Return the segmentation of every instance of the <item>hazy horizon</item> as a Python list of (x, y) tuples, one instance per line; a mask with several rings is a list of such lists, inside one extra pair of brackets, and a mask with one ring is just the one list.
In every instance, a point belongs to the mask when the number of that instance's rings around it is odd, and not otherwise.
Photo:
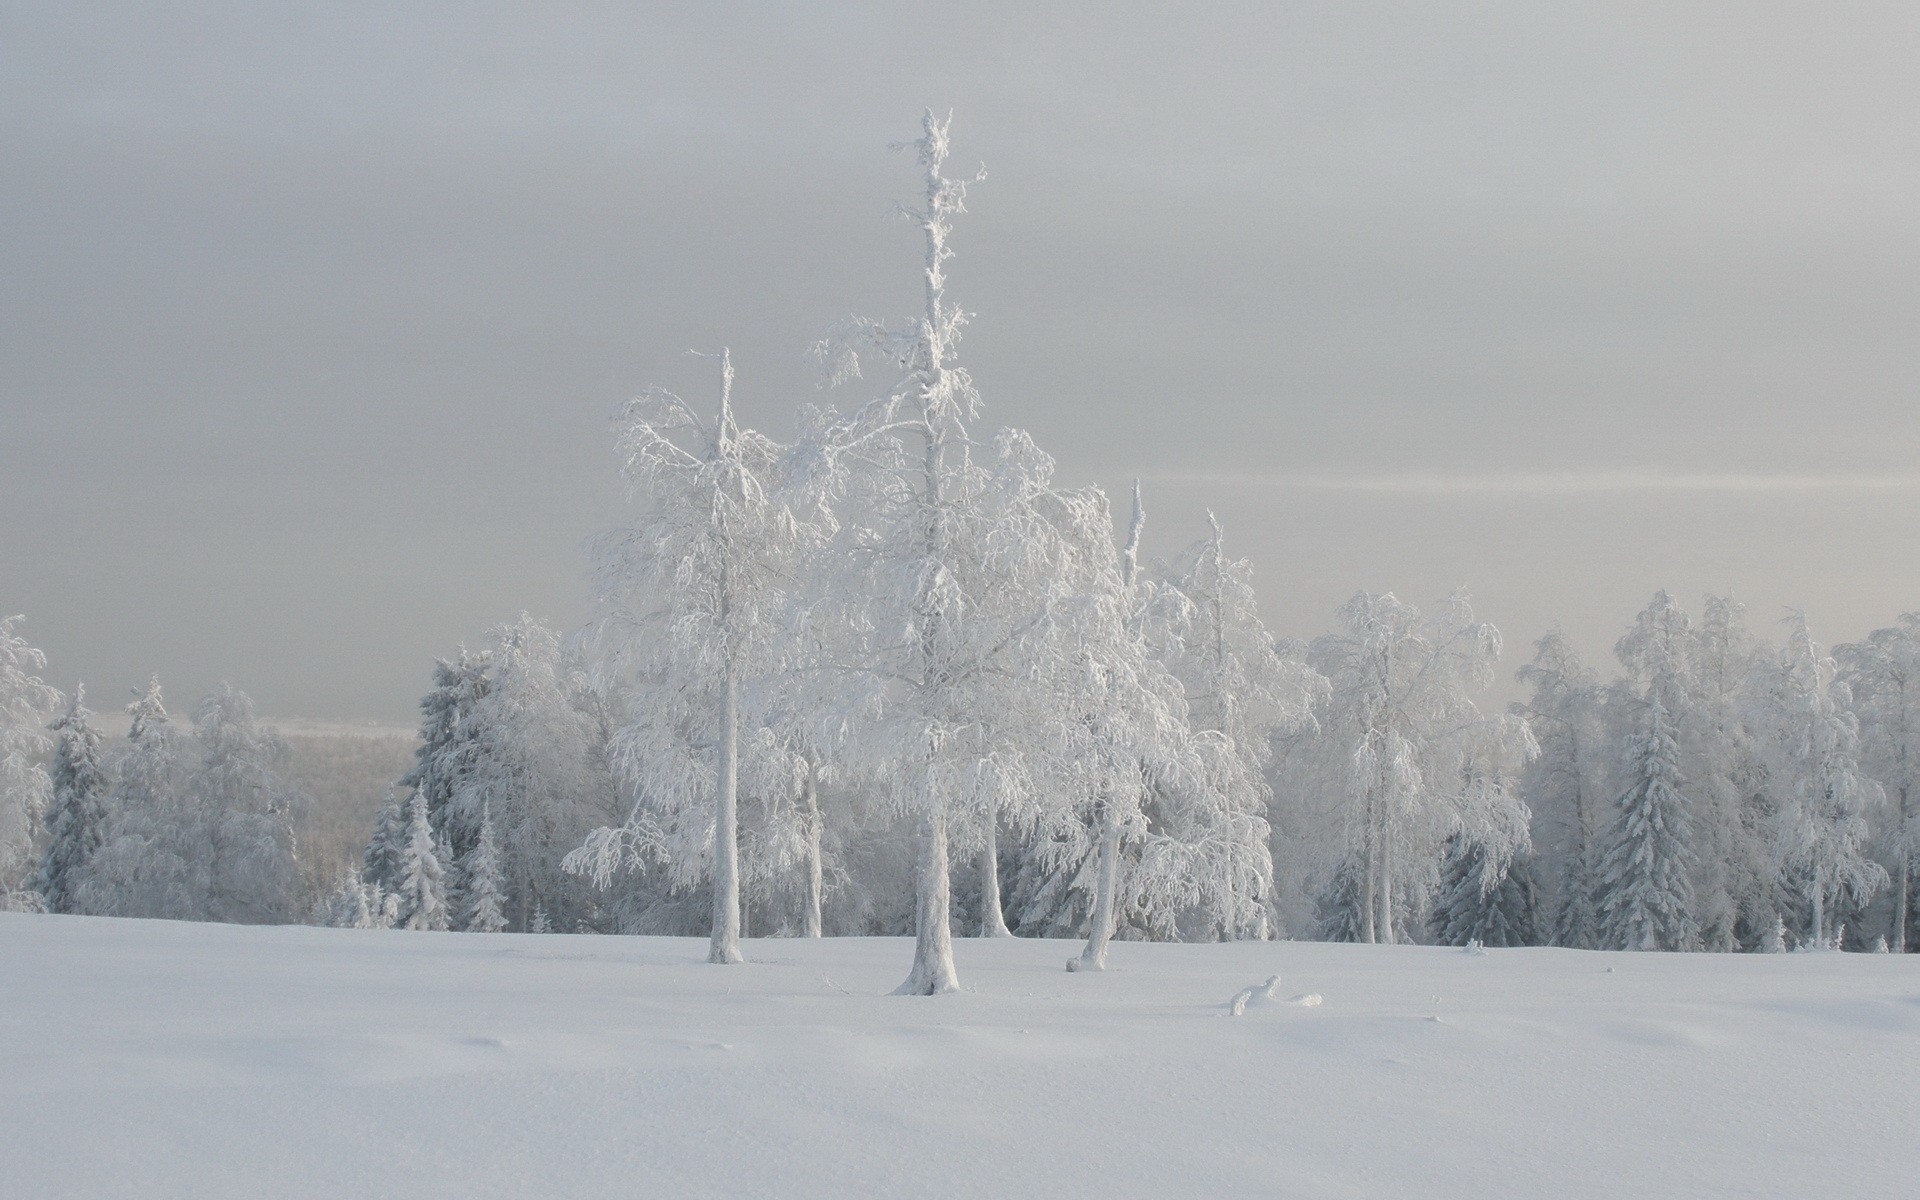
[(1462, 586), (1507, 636), (1507, 673), (1557, 624), (1603, 669), (1626, 622), (1663, 586), (1697, 614), (1701, 594), (1733, 590), (1764, 637), (1791, 605), (1832, 645), (1920, 608), (1920, 346), (1920, 77), (1920, 13), (1905, 6), (1278, 6), (904, 9), (879, 5), (684, 13), (435, 6), (0, 7), (1, 180), (0, 615), (22, 611), (59, 687), (82, 678), (100, 711), (157, 671), (177, 711), (224, 678), (279, 716), (408, 724), (434, 659), (525, 609), (569, 628), (589, 615), (585, 541), (622, 518), (607, 419), (649, 383), (704, 396), (711, 369), (683, 352), (732, 346), (745, 416), (779, 435), (794, 405), (859, 399), (816, 390), (804, 347), (845, 315), (903, 316), (918, 296), (915, 235), (887, 214), (915, 185), (910, 162), (887, 152), (928, 106), (955, 111), (955, 162), (989, 169), (955, 235), (950, 294), (977, 316), (961, 349), (994, 424), (1028, 427), (1071, 482), (1146, 483), (1149, 555), (1167, 558), (1203, 533), (1209, 507), (1257, 568), (1266, 622), (1281, 636), (1312, 637), (1362, 587), (1426, 603)]

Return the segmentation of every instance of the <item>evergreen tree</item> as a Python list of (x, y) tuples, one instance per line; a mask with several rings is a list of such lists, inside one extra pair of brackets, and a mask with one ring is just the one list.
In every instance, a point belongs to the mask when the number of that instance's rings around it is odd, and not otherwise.
[(1645, 729), (1635, 752), (1632, 785), (1620, 799), (1611, 844), (1600, 869), (1600, 910), (1604, 943), (1611, 948), (1634, 950), (1682, 950), (1694, 947), (1698, 934), (1693, 912), (1691, 829), (1687, 802), (1679, 790), (1678, 746), (1664, 706), (1657, 694), (1648, 699)]
[(457, 856), (466, 854), (477, 837), (477, 825), (449, 816), (449, 809), (474, 769), (479, 754), (476, 728), (471, 718), (475, 706), (491, 690), (490, 663), (487, 654), (470, 652), (463, 647), (455, 659), (436, 662), (432, 689), (420, 700), (422, 719), (415, 765), (397, 784), (425, 796), (428, 821), (433, 828), (448, 835)]
[(427, 801), (424, 793), (416, 791), (408, 806), (408, 835), (403, 858), (401, 883), (398, 892), (397, 927), (412, 930), (445, 930), (448, 926), (443, 870), (427, 812)]
[(396, 891), (402, 879), (408, 830), (408, 810), (396, 791), (391, 793), (378, 814), (375, 831), (364, 852), (361, 877), (364, 882), (387, 893)]
[(39, 761), (47, 745), (46, 722), (60, 695), (35, 674), (45, 666), (44, 655), (12, 632), (20, 616), (0, 618), (0, 908), (38, 908), (39, 900), (30, 892), (15, 893), (16, 885), (25, 885), (32, 870), (31, 854), (36, 828), (47, 802), (51, 781)]
[(107, 817), (105, 803), (109, 785), (101, 757), (101, 737), (91, 722), (93, 714), (84, 705), (84, 687), (78, 687), (68, 708), (50, 727), (56, 740), (51, 770), (52, 798), (48, 822), (49, 837), (37, 884), (50, 912), (69, 913), (81, 912), (79, 889), (93, 857), (105, 841)]
[(504, 913), (505, 899), (502, 893), (500, 864), (495, 845), (490, 811), (483, 809), (479, 838), (465, 865), (465, 920), (462, 928), (469, 932), (494, 933), (502, 931), (506, 924)]
[(1537, 943), (1537, 896), (1530, 857), (1518, 853), (1501, 864), (1478, 839), (1457, 835), (1449, 844), (1439, 895), (1429, 914), (1429, 929), (1436, 943), (1462, 947), (1473, 941), (1488, 947), (1530, 946)]

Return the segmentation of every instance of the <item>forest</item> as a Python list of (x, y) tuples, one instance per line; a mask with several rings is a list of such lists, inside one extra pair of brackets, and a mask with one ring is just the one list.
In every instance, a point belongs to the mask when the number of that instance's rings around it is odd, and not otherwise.
[[(784, 441), (736, 422), (731, 357), (713, 355), (714, 394), (694, 399), (650, 389), (620, 409), (614, 437), (634, 516), (595, 542), (596, 618), (566, 633), (523, 614), (432, 668), (413, 757), (364, 829), (338, 828), (347, 800), (303, 791), (290, 745), (230, 686), (200, 700), (183, 728), (154, 680), (128, 707), (125, 737), (54, 686), (19, 617), (0, 621), (0, 884), (7, 908), (186, 920), (436, 930), (705, 935), (713, 963), (739, 962), (744, 936), (911, 935), (910, 995), (957, 990), (953, 937), (1084, 938), (1069, 970), (1104, 969), (1112, 939), (1211, 941), (1291, 939), (1675, 951), (1910, 950), (1920, 776), (1920, 613), (1905, 613), (1857, 642), (1824, 648), (1799, 612), (1768, 639), (1733, 596), (1706, 596), (1694, 615), (1664, 590), (1626, 624), (1611, 665), (1581, 663), (1563, 633), (1547, 633), (1518, 664), (1459, 593), (1419, 607), (1391, 594), (1356, 594), (1314, 640), (1276, 639), (1260, 616), (1253, 569), (1216, 522), (1169, 562), (1141, 556), (1151, 496), (1061, 484), (1052, 458), (1023, 431), (992, 426), (958, 351), (969, 316), (947, 296), (949, 240), (976, 178), (948, 175), (949, 122), (929, 114), (910, 145), (924, 188), (902, 214), (920, 233), (924, 308), (901, 320), (844, 320), (812, 349), (831, 395), (861, 393), (844, 407), (802, 402)], [(1527, 698), (1503, 707), (1490, 699), (1502, 672), (1514, 672)]]

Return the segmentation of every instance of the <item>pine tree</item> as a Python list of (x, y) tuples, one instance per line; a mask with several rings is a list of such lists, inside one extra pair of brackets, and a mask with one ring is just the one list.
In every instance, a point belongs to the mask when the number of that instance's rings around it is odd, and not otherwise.
[(29, 891), (15, 896), (15, 885), (25, 885), (32, 870), (31, 853), (37, 826), (47, 802), (51, 783), (39, 760), (47, 745), (45, 722), (59, 699), (58, 693), (35, 674), (45, 666), (45, 656), (12, 632), (20, 616), (0, 618), (0, 907), (38, 908), (40, 902)]
[(79, 889), (92, 859), (105, 840), (107, 816), (105, 805), (109, 784), (101, 759), (101, 738), (84, 703), (84, 687), (78, 687), (68, 708), (50, 727), (56, 739), (51, 771), (52, 797), (48, 821), (49, 837), (37, 884), (49, 910), (56, 913), (80, 913)]
[(423, 793), (416, 791), (408, 806), (408, 837), (405, 847), (401, 883), (398, 893), (397, 927), (409, 930), (445, 930), (448, 926), (443, 873), (434, 835), (427, 814), (427, 800)]
[(397, 889), (402, 878), (408, 830), (408, 809), (396, 792), (390, 792), (387, 802), (379, 811), (374, 833), (364, 852), (361, 879), (389, 894)]
[(502, 893), (500, 865), (495, 845), (490, 811), (483, 809), (479, 838), (465, 865), (465, 920), (462, 927), (468, 932), (497, 933), (505, 928), (504, 907), (505, 899)]
[(1664, 705), (1656, 694), (1648, 699), (1645, 729), (1636, 750), (1631, 788), (1620, 798), (1612, 841), (1600, 869), (1600, 910), (1605, 945), (1631, 950), (1682, 950), (1694, 947), (1698, 934), (1693, 912), (1691, 829), (1687, 801), (1679, 790), (1678, 746)]
[(1462, 947), (1473, 941), (1488, 947), (1527, 946), (1537, 944), (1537, 895), (1529, 856), (1515, 854), (1504, 863), (1497, 861), (1477, 839), (1457, 835), (1449, 844), (1439, 896), (1429, 915), (1429, 928), (1436, 943)]

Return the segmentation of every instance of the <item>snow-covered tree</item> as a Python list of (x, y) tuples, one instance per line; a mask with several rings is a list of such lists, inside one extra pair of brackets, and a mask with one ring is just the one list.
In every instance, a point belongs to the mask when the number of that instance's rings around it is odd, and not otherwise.
[(361, 879), (384, 894), (397, 890), (402, 877), (408, 831), (408, 809), (396, 790), (389, 793), (387, 801), (378, 812), (375, 829), (364, 852)]
[(1601, 932), (1604, 947), (1629, 950), (1686, 950), (1696, 945), (1698, 925), (1694, 915), (1692, 831), (1688, 802), (1681, 791), (1678, 742), (1657, 689), (1645, 702), (1644, 725), (1630, 766), (1630, 786), (1619, 800), (1608, 849), (1600, 865), (1599, 880)]
[(1858, 764), (1858, 730), (1844, 683), (1835, 682), (1835, 664), (1814, 644), (1804, 613), (1788, 617), (1789, 634), (1780, 661), (1760, 694), (1761, 722), (1769, 732), (1776, 817), (1776, 844), (1783, 876), (1802, 893), (1811, 945), (1837, 944), (1839, 914), (1845, 903), (1862, 903), (1887, 882), (1885, 869), (1867, 857), (1868, 814), (1881, 800), (1880, 784), (1862, 776)]
[(1890, 947), (1898, 953), (1913, 949), (1916, 937), (1912, 915), (1916, 886), (1914, 865), (1920, 854), (1920, 612), (1903, 614), (1894, 626), (1872, 631), (1863, 642), (1835, 647), (1834, 656), (1840, 667), (1840, 681), (1848, 687), (1860, 724), (1861, 756), (1868, 773), (1881, 784), (1890, 803), (1884, 845), (1893, 867), (1894, 894), (1892, 900)]
[(52, 796), (48, 820), (48, 839), (37, 886), (49, 910), (56, 913), (80, 913), (79, 890), (94, 856), (105, 840), (107, 822), (106, 801), (110, 785), (102, 760), (101, 737), (92, 723), (93, 714), (84, 705), (84, 687), (77, 687), (67, 710), (51, 724), (55, 744), (51, 770)]
[(447, 930), (448, 920), (443, 867), (437, 850), (435, 835), (429, 822), (426, 796), (417, 790), (408, 803), (408, 837), (405, 846), (400, 884), (395, 894), (398, 900), (394, 926), (409, 930)]
[(250, 697), (227, 684), (200, 702), (194, 730), (203, 758), (187, 783), (191, 797), (179, 852), (184, 859), (202, 858), (205, 864), (196, 874), (204, 879), (205, 890), (196, 906), (199, 919), (238, 923), (259, 923), (292, 920), (298, 884), (292, 824), (299, 797), (283, 776), (287, 747), (275, 731), (259, 725)]
[(944, 177), (950, 124), (927, 113), (913, 149), (926, 179), (925, 201), (905, 213), (924, 234), (924, 312), (899, 327), (871, 321), (851, 321), (818, 348), (834, 380), (858, 377), (863, 356), (901, 373), (888, 391), (844, 419), (827, 418), (810, 455), (833, 473), (848, 502), (833, 550), (834, 584), (815, 604), (816, 620), (840, 620), (853, 635), (844, 714), (862, 724), (858, 757), (919, 827), (914, 962), (901, 994), (935, 994), (959, 987), (951, 952), (950, 844), (956, 835), (980, 847), (991, 824), (1034, 819), (1033, 807), (1053, 801), (1033, 776), (1057, 761), (1057, 751), (1042, 763), (1025, 752), (1036, 728), (1059, 727), (1059, 711), (1045, 712), (1046, 681), (1070, 670), (1071, 640), (1060, 633), (1074, 572), (1061, 561), (1107, 538), (1101, 559), (1112, 562), (1111, 524), (1103, 500), (1054, 488), (1050, 461), (1022, 433), (974, 434), (980, 398), (954, 353), (966, 317), (945, 295), (952, 218), (963, 211), (968, 182)]
[(1259, 614), (1251, 561), (1228, 556), (1220, 524), (1208, 513), (1211, 536), (1191, 550), (1179, 575), (1156, 590), (1152, 603), (1164, 654), (1183, 687), (1208, 782), (1189, 810), (1189, 824), (1204, 827), (1204, 836), (1184, 839), (1208, 845), (1216, 861), (1190, 863), (1199, 874), (1217, 882), (1221, 894), (1211, 908), (1219, 915), (1218, 934), (1226, 938), (1273, 935), (1272, 866), (1267, 815), (1273, 797), (1267, 775), (1277, 735), (1310, 736), (1314, 728), (1313, 706), (1325, 696), (1328, 682), (1304, 662), (1283, 658)]
[(0, 618), (0, 899), (28, 886), (35, 830), (47, 803), (51, 782), (39, 759), (47, 747), (46, 721), (60, 699), (58, 693), (37, 676), (45, 666), (45, 657), (15, 632), (21, 616)]
[(1532, 946), (1538, 942), (1538, 899), (1529, 855), (1510, 855), (1503, 866), (1495, 860), (1477, 839), (1457, 835), (1449, 844), (1438, 895), (1428, 917), (1429, 929), (1436, 944), (1458, 946), (1474, 943), (1490, 947)]
[(744, 726), (748, 740), (767, 680), (786, 667), (785, 619), (797, 550), (811, 538), (806, 525), (782, 498), (779, 480), (783, 450), (773, 439), (738, 424), (732, 405), (733, 367), (722, 352), (718, 404), (710, 416), (664, 389), (651, 389), (627, 405), (619, 418), (619, 445), (630, 493), (643, 512), (642, 523), (607, 540), (602, 551), (603, 614), (599, 632), (617, 670), (630, 679), (627, 723), (615, 733), (614, 758), (638, 801), (626, 826), (597, 830), (569, 864), (605, 884), (618, 867), (663, 853), (683, 884), (710, 877), (712, 902), (709, 962), (740, 962), (739, 808)]
[(419, 702), (422, 718), (415, 765), (397, 784), (425, 796), (429, 823), (447, 832), (459, 854), (467, 852), (477, 835), (477, 828), (446, 813), (464, 783), (477, 753), (471, 712), (491, 687), (488, 655), (462, 648), (456, 658), (436, 662), (432, 688)]
[(1450, 597), (1430, 619), (1390, 594), (1361, 593), (1340, 610), (1343, 629), (1314, 642), (1307, 660), (1331, 682), (1320, 724), (1326, 735), (1315, 746), (1327, 795), (1339, 802), (1326, 863), (1334, 883), (1350, 872), (1353, 898), (1362, 906), (1356, 917), (1337, 919), (1354, 927), (1365, 942), (1396, 942), (1437, 882), (1445, 839), (1460, 833), (1476, 839), (1501, 862), (1525, 841), (1525, 808), (1507, 791), (1475, 791), (1475, 760), (1525, 756), (1532, 751), (1522, 722), (1481, 712), (1472, 695), (1488, 686), (1501, 646), (1498, 630), (1476, 619), (1463, 596)]
[(504, 899), (501, 889), (501, 867), (494, 837), (490, 811), (483, 807), (479, 838), (464, 865), (466, 911), (462, 928), (467, 932), (496, 933), (505, 929)]
[(1552, 864), (1555, 899), (1550, 920), (1543, 912), (1539, 931), (1558, 945), (1590, 949), (1600, 946), (1597, 900), (1600, 862), (1610, 822), (1606, 794), (1608, 740), (1603, 691), (1594, 672), (1582, 665), (1568, 638), (1557, 630), (1539, 638), (1532, 663), (1519, 669), (1517, 679), (1531, 688), (1531, 698), (1519, 707), (1541, 751), (1520, 777), (1520, 793), (1535, 818), (1535, 841)]
[(1765, 817), (1755, 805), (1765, 771), (1749, 727), (1748, 694), (1761, 655), (1759, 643), (1743, 623), (1744, 606), (1731, 596), (1708, 596), (1692, 640), (1689, 702), (1681, 735), (1683, 772), (1690, 781), (1698, 871), (1696, 894), (1703, 949), (1725, 951), (1752, 945), (1774, 919), (1777, 909)]
[(109, 761), (113, 785), (108, 805), (108, 834), (79, 890), (82, 910), (96, 914), (190, 920), (198, 916), (198, 903), (208, 890), (199, 854), (182, 843), (190, 820), (182, 767), (182, 739), (167, 715), (160, 682), (155, 676), (127, 709), (131, 721), (127, 741)]
[(448, 891), (464, 914), (473, 897), (456, 894), (472, 887), (463, 870), (478, 844), (480, 827), (490, 816), (494, 829), (503, 913), (523, 929), (538, 905), (570, 930), (586, 919), (592, 906), (588, 888), (560, 871), (560, 862), (596, 828), (618, 816), (616, 789), (580, 664), (552, 628), (524, 613), (517, 620), (488, 631), (488, 683), (465, 713), (464, 760), (460, 778), (445, 806), (445, 829), (460, 885)]

